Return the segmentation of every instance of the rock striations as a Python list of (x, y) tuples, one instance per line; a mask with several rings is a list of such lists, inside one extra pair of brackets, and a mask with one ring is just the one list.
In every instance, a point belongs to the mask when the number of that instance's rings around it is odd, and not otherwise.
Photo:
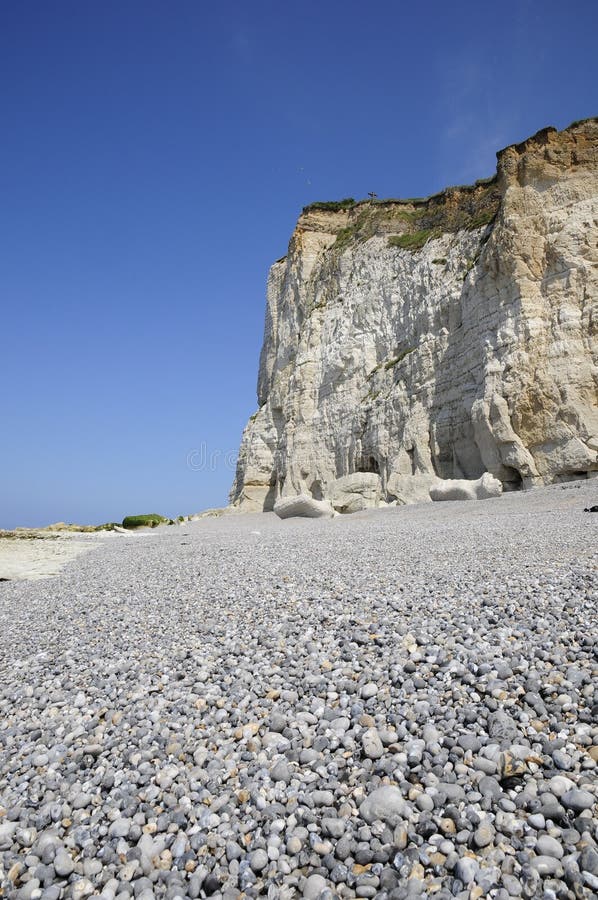
[(498, 154), (497, 176), (469, 187), (450, 188), (427, 199), (326, 203), (305, 207), (291, 239), (287, 256), (273, 265), (268, 280), (265, 333), (258, 380), (259, 409), (245, 428), (230, 501), (242, 509), (271, 509), (278, 498), (306, 493), (317, 500), (347, 494), (347, 476), (369, 473), (363, 484), (352, 482), (350, 493), (383, 501), (407, 502), (425, 498), (435, 478), (477, 479), (488, 471), (508, 490), (593, 474), (598, 468), (598, 119), (589, 119), (558, 132), (550, 127)]

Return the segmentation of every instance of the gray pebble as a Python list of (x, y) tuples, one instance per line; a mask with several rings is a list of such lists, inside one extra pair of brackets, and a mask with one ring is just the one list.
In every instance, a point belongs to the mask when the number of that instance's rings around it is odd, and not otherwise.
[(565, 792), (560, 799), (563, 806), (576, 812), (581, 812), (587, 809), (591, 809), (596, 801), (596, 797), (588, 791), (584, 790), (573, 789)]
[(555, 876), (560, 877), (563, 873), (563, 868), (559, 860), (547, 855), (540, 855), (532, 858), (530, 861), (531, 866), (536, 870), (541, 877), (548, 877)]
[(369, 682), (364, 685), (361, 690), (361, 697), (366, 700), (371, 698), (375, 696), (378, 692), (378, 688), (377, 684), (373, 682)]
[(495, 829), (488, 823), (483, 822), (474, 832), (473, 839), (476, 847), (481, 849), (493, 843), (495, 835)]
[(260, 848), (252, 852), (250, 858), (250, 863), (251, 867), (254, 872), (260, 872), (268, 866), (268, 855), (266, 851)]
[(556, 859), (562, 859), (564, 852), (562, 845), (554, 838), (548, 835), (541, 835), (538, 839), (536, 845), (535, 850), (538, 855), (543, 855), (552, 857)]
[(362, 742), (364, 755), (371, 759), (378, 759), (382, 756), (384, 751), (381, 739), (376, 729), (370, 728), (362, 735)]
[(346, 821), (341, 818), (330, 818), (324, 817), (322, 820), (322, 829), (324, 834), (330, 837), (337, 839), (341, 838), (344, 834), (346, 829)]
[(461, 857), (456, 864), (454, 872), (456, 877), (467, 886), (473, 882), (479, 869), (479, 864), (473, 859), (469, 857)]
[(57, 850), (57, 851), (53, 859), (54, 870), (59, 877), (67, 877), (74, 871), (74, 865), (72, 857), (63, 849), (61, 848)]

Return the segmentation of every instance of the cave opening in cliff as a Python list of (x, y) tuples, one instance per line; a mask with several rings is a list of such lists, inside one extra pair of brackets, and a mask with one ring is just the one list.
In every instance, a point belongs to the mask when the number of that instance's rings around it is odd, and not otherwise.
[(509, 466), (503, 466), (506, 471), (506, 476), (503, 480), (503, 488), (506, 492), (522, 490), (523, 485), (522, 476), (518, 470)]
[(380, 467), (378, 462), (374, 456), (371, 456), (362, 458), (357, 467), (355, 472), (362, 473), (371, 473), (380, 474)]
[(415, 456), (415, 450), (412, 446), (411, 448), (405, 448), (410, 461), (411, 467), (411, 475), (415, 475), (417, 471), (417, 466)]
[(321, 501), (324, 500), (324, 495), (321, 480), (314, 480), (311, 485), (309, 490), (313, 499), (317, 501)]

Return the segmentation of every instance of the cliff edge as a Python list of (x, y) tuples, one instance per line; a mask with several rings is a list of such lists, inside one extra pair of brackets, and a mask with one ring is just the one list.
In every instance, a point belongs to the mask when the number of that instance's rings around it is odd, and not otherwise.
[(258, 410), (245, 428), (230, 502), (245, 510), (268, 510), (279, 497), (307, 492), (317, 499), (332, 494), (347, 476), (368, 472), (380, 499), (407, 502), (432, 478), (477, 478), (488, 470), (509, 490), (594, 474), (598, 467), (598, 120), (590, 118), (559, 132), (551, 127), (498, 153), (497, 176), (472, 186), (451, 188), (426, 199), (317, 203), (305, 208), (292, 235), (287, 256), (273, 265), (268, 278), (265, 332), (258, 378)]

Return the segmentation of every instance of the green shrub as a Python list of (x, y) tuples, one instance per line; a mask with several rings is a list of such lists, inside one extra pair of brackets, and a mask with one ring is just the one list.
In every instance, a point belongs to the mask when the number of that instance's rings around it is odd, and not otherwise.
[(143, 515), (126, 516), (122, 522), (122, 527), (132, 529), (142, 527), (150, 527), (154, 528), (161, 524), (172, 522), (159, 514), (141, 514)]
[(432, 260), (432, 264), (441, 265), (446, 265), (448, 259), (444, 258), (437, 258)]

